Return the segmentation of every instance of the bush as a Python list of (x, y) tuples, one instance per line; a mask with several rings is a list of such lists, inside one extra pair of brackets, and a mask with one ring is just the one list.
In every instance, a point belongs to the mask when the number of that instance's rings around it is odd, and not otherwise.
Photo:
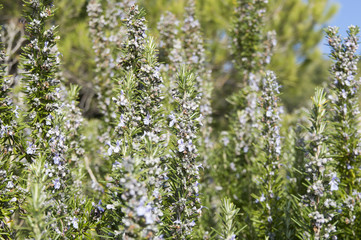
[(330, 73), (334, 83), (324, 89), (317, 87), (308, 116), (303, 113), (285, 114), (279, 97), (281, 88), (274, 72), (268, 70), (276, 44), (276, 32), (265, 30), (265, 16), (268, 0), (237, 1), (232, 32), (233, 62), (237, 67), (242, 88), (227, 98), (233, 110), (227, 114), (228, 128), (220, 130), (213, 115), (212, 103), (218, 100), (212, 96), (214, 88), (203, 36), (195, 11), (195, 1), (187, 1), (184, 18), (181, 22), (170, 12), (161, 17), (158, 27), (160, 34), (158, 43), (149, 33), (144, 11), (133, 1), (103, 3), (92, 0), (87, 6), (89, 21), (89, 34), (93, 44), (95, 67), (94, 72), (98, 119), (85, 118), (80, 107), (88, 104), (78, 102), (80, 87), (70, 84), (61, 65), (62, 56), (57, 47), (59, 39), (56, 27), (51, 25), (55, 7), (50, 0), (24, 0), (26, 40), (18, 36), (17, 41), (24, 45), (21, 51), (19, 75), (12, 76), (4, 44), (1, 44), (0, 67), (0, 239), (293, 239), (357, 239), (361, 234), (360, 152), (357, 65), (358, 27), (350, 26), (345, 40), (339, 36), (337, 28), (326, 29), (333, 62)]

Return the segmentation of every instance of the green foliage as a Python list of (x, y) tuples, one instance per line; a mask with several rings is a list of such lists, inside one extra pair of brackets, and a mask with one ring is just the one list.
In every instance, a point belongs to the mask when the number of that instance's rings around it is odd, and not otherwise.
[(358, 101), (359, 81), (355, 79), (357, 74), (357, 64), (359, 57), (356, 53), (358, 47), (359, 35), (359, 27), (351, 26), (348, 29), (346, 38), (342, 39), (338, 32), (338, 28), (330, 27), (326, 30), (331, 51), (330, 57), (334, 61), (331, 70), (333, 82), (331, 89), (332, 99), (331, 109), (333, 110), (332, 120), (334, 129), (331, 133), (332, 155), (336, 162), (337, 175), (339, 178), (340, 186), (337, 194), (342, 201), (342, 212), (339, 216), (339, 224), (336, 226), (339, 227), (339, 236), (343, 238), (348, 238), (345, 236), (357, 236), (359, 233), (355, 226), (359, 221), (355, 216), (360, 214), (360, 204), (359, 195), (360, 189), (358, 183), (361, 175), (360, 168), (360, 148), (361, 144), (358, 130), (360, 113), (359, 112)]
[(306, 163), (304, 167), (305, 171), (305, 178), (304, 183), (307, 187), (307, 191), (300, 198), (298, 204), (300, 208), (300, 216), (295, 218), (295, 222), (299, 225), (298, 236), (301, 239), (307, 238), (312, 239), (332, 239), (336, 231), (336, 221), (338, 202), (334, 194), (337, 187), (337, 177), (334, 171), (334, 162), (328, 151), (328, 147), (327, 136), (329, 132), (329, 127), (327, 121), (327, 102), (326, 95), (323, 89), (316, 89), (311, 112), (310, 113), (310, 120), (311, 126), (307, 128), (310, 138), (307, 146), (305, 150), (306, 156)]
[(166, 238), (185, 239), (191, 239), (193, 229), (196, 225), (198, 218), (201, 213), (201, 204), (199, 196), (199, 192), (198, 181), (200, 177), (199, 172), (202, 165), (197, 163), (198, 154), (197, 147), (198, 147), (197, 140), (200, 122), (199, 113), (199, 93), (195, 87), (196, 80), (195, 75), (183, 66), (178, 75), (178, 87), (173, 90), (174, 108), (169, 125), (172, 134), (170, 155), (167, 160), (167, 164), (169, 181), (169, 194), (166, 195), (166, 200), (163, 207), (170, 210), (170, 214), (164, 220), (166, 227), (164, 230)]
[(236, 239), (236, 235), (239, 231), (237, 228), (237, 223), (235, 220), (239, 212), (239, 210), (229, 199), (225, 198), (222, 201), (220, 217), (221, 222), (220, 227), (220, 229), (218, 233), (220, 239), (230, 240), (232, 239)]
[(234, 27), (231, 35), (234, 52), (235, 64), (238, 69), (242, 71), (241, 80), (246, 81), (248, 72), (258, 72), (264, 66), (260, 54), (264, 54), (263, 47), (267, 44), (263, 44), (263, 32), (264, 24), (263, 19), (266, 12), (267, 1), (258, 1), (251, 0), (247, 1), (237, 1)]
[[(324, 84), (328, 63), (317, 50), (322, 26), (334, 13), (335, 7), (327, 1), (231, 0), (139, 1), (142, 10), (132, 0), (78, 1), (61, 0), (57, 2), (58, 12), (54, 12), (53, 2), (49, 0), (24, 0), (24, 27), (27, 33), (26, 40), (15, 37), (1, 45), (1, 49), (19, 43), (24, 48), (11, 54), (11, 58), (21, 57), (19, 66), (10, 65), (4, 51), (0, 51), (0, 239), (297, 239), (354, 239), (361, 234), (360, 153), (357, 66), (358, 28), (350, 26), (347, 38), (341, 39), (335, 27), (327, 30), (333, 64), (330, 70), (332, 82), (327, 90), (316, 89), (308, 119), (302, 111), (283, 112), (280, 97), (289, 111), (307, 102), (302, 100), (312, 91), (314, 85)], [(283, 96), (279, 91), (278, 79), (285, 85)], [(16, 14), (12, 4), (5, 3), (11, 13)], [(9, 26), (4, 34), (12, 35)]]
[[(5, 76), (5, 54), (3, 45), (0, 41), (0, 130), (0, 170), (0, 239), (7, 239), (13, 232), (10, 227), (12, 222), (11, 218), (14, 212), (18, 210), (18, 201), (21, 201), (19, 194), (18, 182), (19, 180), (17, 176), (21, 171), (22, 165), (18, 160), (18, 156), (23, 154), (22, 142), (21, 138), (20, 127), (18, 121), (19, 115), (18, 108), (14, 106), (11, 96), (11, 81), (10, 76)], [(0, 9), (3, 7), (0, 4)]]
[(22, 238), (31, 237), (38, 240), (50, 237), (50, 238), (54, 238), (56, 234), (52, 231), (50, 225), (52, 222), (48, 221), (46, 214), (50, 207), (46, 202), (49, 201), (49, 196), (45, 190), (49, 182), (45, 173), (45, 169), (44, 165), (46, 157), (46, 154), (40, 156), (33, 164), (28, 167), (30, 172), (28, 182), (29, 180), (30, 192), (28, 198), (23, 208), (27, 215), (23, 217), (26, 222), (25, 227), (21, 228), (19, 232), (17, 237)]

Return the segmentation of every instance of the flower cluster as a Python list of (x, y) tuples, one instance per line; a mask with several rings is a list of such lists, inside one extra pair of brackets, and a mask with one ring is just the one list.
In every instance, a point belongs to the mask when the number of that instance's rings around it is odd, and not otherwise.
[[(162, 75), (164, 79), (164, 91), (166, 95), (165, 101), (173, 102), (173, 98), (171, 96), (171, 92), (177, 85), (177, 81), (176, 74), (178, 70), (181, 66), (185, 58), (182, 43), (179, 36), (180, 32), (178, 29), (180, 24), (175, 15), (170, 12), (165, 13), (167, 14), (161, 16), (157, 26), (160, 34), (159, 55), (159, 60), (161, 63), (160, 67)], [(168, 106), (169, 104), (165, 105)]]
[[(25, 147), (28, 160), (28, 169), (30, 170), (29, 181), (30, 195), (28, 201), (25, 202), (24, 207), (29, 217), (26, 225), (31, 233), (35, 238), (44, 237), (50, 234), (45, 231), (50, 227), (42, 222), (48, 213), (51, 215), (57, 207), (64, 208), (57, 205), (55, 198), (51, 198), (60, 187), (64, 188), (64, 182), (67, 178), (68, 171), (64, 165), (65, 160), (63, 155), (67, 148), (64, 144), (65, 142), (65, 136), (60, 130), (59, 125), (54, 124), (54, 111), (59, 108), (59, 80), (54, 76), (58, 68), (59, 60), (56, 51), (55, 26), (46, 29), (46, 22), (53, 14), (53, 6), (50, 1), (32, 1), (26, 3), (27, 14), (28, 22), (26, 26), (26, 30), (28, 34), (28, 43), (24, 49), (23, 56), (25, 60), (23, 67), (25, 71), (23, 75), (25, 98), (28, 108), (28, 115), (29, 121), (27, 124), (31, 132), (30, 139)], [(49, 178), (54, 181), (51, 188), (47, 189), (45, 186)], [(56, 232), (58, 228), (56, 225), (52, 232)], [(45, 193), (39, 194), (39, 190)], [(44, 205), (39, 208), (40, 203)], [(48, 207), (53, 204), (53, 208)], [(44, 210), (39, 213), (39, 209)], [(53, 220), (51, 216), (49, 220)]]
[[(338, 29), (334, 27), (329, 27), (326, 31), (328, 38), (328, 42), (331, 48), (331, 58), (334, 62), (331, 68), (331, 72), (333, 81), (331, 92), (332, 107), (333, 113), (333, 122), (334, 132), (331, 137), (332, 139), (332, 153), (337, 164), (337, 174), (340, 179), (340, 191), (338, 192), (343, 200), (342, 214), (339, 216), (341, 220), (338, 225), (342, 229), (348, 229), (354, 235), (358, 234), (353, 228), (361, 219), (357, 218), (361, 210), (359, 205), (360, 201), (357, 193), (361, 191), (359, 186), (361, 174), (360, 170), (361, 164), (361, 146), (359, 130), (358, 131), (360, 114), (358, 103), (358, 99), (359, 79), (356, 78), (357, 70), (357, 64), (359, 57), (356, 53), (358, 46), (359, 37), (357, 35), (359, 32), (359, 27), (351, 26), (347, 30), (348, 36), (342, 40), (338, 33)], [(339, 236), (344, 238), (344, 234)]]
[(166, 220), (168, 227), (165, 232), (166, 238), (183, 239), (189, 239), (198, 217), (200, 216), (202, 207), (201, 207), (198, 189), (201, 164), (197, 162), (198, 155), (197, 142), (197, 137), (201, 120), (199, 113), (200, 96), (195, 88), (195, 75), (184, 68), (179, 72), (178, 81), (178, 88), (173, 90), (173, 95), (175, 107), (173, 112), (169, 117), (169, 126), (173, 134), (173, 149), (167, 162), (168, 170), (168, 185), (165, 206), (170, 212), (170, 216)]
[[(156, 51), (155, 44), (152, 38), (147, 38), (145, 20), (143, 16), (143, 12), (139, 11), (137, 6), (133, 6), (130, 10), (128, 19), (126, 21), (128, 32), (128, 38), (123, 45), (123, 53), (118, 64), (122, 67), (117, 82), (119, 87), (117, 90), (117, 97), (113, 99), (118, 109), (116, 132), (123, 138), (122, 141), (131, 146), (135, 151), (140, 148), (139, 144), (146, 138), (151, 139), (154, 145), (161, 141), (161, 137), (162, 125), (158, 118), (161, 114), (162, 104), (162, 94), (161, 89), (163, 80), (160, 75), (159, 65), (156, 58)], [(128, 142), (127, 137), (131, 138), (132, 142)]]
[[(85, 152), (84, 148), (84, 144), (85, 138), (82, 134), (83, 130), (84, 119), (82, 113), (80, 109), (77, 105), (78, 104), (77, 100), (79, 88), (71, 84), (69, 91), (64, 86), (60, 86), (61, 90), (60, 107), (56, 112), (56, 116), (60, 116), (61, 120), (61, 124), (60, 125), (65, 136), (64, 143), (68, 147), (64, 153), (64, 157), (69, 161), (69, 168), (71, 172), (72, 176), (73, 186), (76, 190), (79, 197), (83, 194), (81, 190), (82, 188), (82, 176), (84, 173), (84, 167), (85, 169), (83, 158)], [(92, 179), (94, 184), (98, 184), (96, 180)], [(57, 157), (61, 156), (58, 153)]]
[(308, 128), (311, 138), (308, 142), (308, 146), (306, 150), (307, 161), (305, 166), (307, 191), (305, 195), (301, 196), (300, 206), (303, 213), (303, 217), (302, 221), (305, 229), (303, 236), (307, 238), (318, 239), (330, 239), (332, 235), (336, 232), (336, 228), (334, 225), (337, 204), (333, 192), (338, 190), (338, 186), (339, 180), (336, 173), (332, 172), (333, 168), (332, 158), (328, 157), (327, 135), (328, 127), (326, 119), (326, 113), (327, 101), (323, 89), (317, 89), (313, 101), (313, 106), (310, 115), (311, 126)]
[(89, 32), (92, 39), (94, 52), (95, 52), (96, 76), (95, 83), (99, 106), (99, 109), (103, 115), (105, 123), (110, 123), (114, 117), (114, 107), (111, 103), (112, 89), (113, 85), (111, 79), (115, 74), (116, 67), (119, 56), (119, 51), (116, 50), (120, 48), (126, 34), (126, 28), (122, 25), (121, 20), (125, 18), (126, 12), (135, 2), (130, 0), (128, 1), (116, 2), (112, 0), (107, 1), (105, 13), (103, 11), (103, 7), (98, 1), (94, 0), (87, 5), (87, 10), (89, 18)]
[[(136, 151), (140, 148), (139, 144), (146, 138), (152, 139), (153, 144), (159, 143), (161, 139), (160, 133), (162, 129), (161, 122), (157, 117), (161, 115), (162, 101), (161, 89), (162, 85), (162, 79), (160, 75), (159, 65), (156, 59), (156, 51), (153, 39), (146, 37), (146, 29), (145, 20), (137, 6), (133, 6), (130, 10), (128, 19), (126, 21), (128, 32), (128, 38), (123, 46), (123, 53), (119, 64), (122, 68), (119, 74), (120, 78), (117, 81), (119, 87), (117, 90), (117, 97), (113, 99), (118, 109), (116, 132), (122, 137), (122, 141), (129, 145)], [(128, 142), (127, 137), (131, 138), (132, 142)]]
[(195, 0), (189, 0), (185, 9), (185, 17), (183, 25), (181, 29), (183, 33), (182, 41), (185, 54), (184, 63), (189, 66), (192, 66), (196, 75), (196, 87), (200, 90), (198, 90), (201, 95), (200, 108), (200, 113), (204, 119), (203, 124), (201, 127), (200, 132), (203, 134), (199, 140), (201, 154), (205, 161), (204, 164), (206, 166), (209, 151), (212, 147), (211, 134), (212, 130), (211, 126), (212, 122), (212, 113), (211, 100), (213, 88), (213, 85), (211, 77), (211, 71), (207, 66), (205, 61), (206, 57), (205, 53), (204, 42), (201, 32), (201, 27), (195, 13)]
[[(246, 88), (231, 99), (231, 101), (237, 104), (244, 103), (240, 112), (231, 120), (235, 121), (235, 134), (237, 139), (236, 146), (236, 155), (246, 154), (252, 151), (254, 139), (258, 137), (261, 125), (259, 124), (260, 114), (257, 104), (261, 81), (261, 76), (270, 62), (276, 42), (274, 32), (269, 32), (263, 37), (263, 28), (264, 16), (268, 1), (264, 0), (252, 0), (248, 1), (237, 1), (237, 7), (235, 11), (236, 17), (232, 34), (234, 58), (236, 65), (242, 69), (241, 79), (242, 83)], [(239, 99), (242, 95), (244, 99)], [(254, 137), (253, 135), (248, 133), (254, 133)]]
[(111, 140), (116, 116), (115, 111), (116, 107), (112, 100), (113, 92), (115, 85), (112, 79), (116, 76), (117, 64), (120, 59), (121, 53), (119, 50), (126, 38), (127, 30), (122, 21), (126, 16), (128, 10), (136, 1), (130, 0), (119, 2), (112, 0), (107, 0), (105, 4), (95, 0), (88, 3), (87, 10), (89, 18), (89, 34), (93, 43), (93, 48), (95, 55), (95, 85), (94, 85), (96, 96), (98, 109), (102, 115), (102, 124), (98, 127), (99, 137), (98, 135), (99, 146), (99, 150), (104, 156), (105, 161), (110, 160), (105, 156), (106, 150), (104, 144)]
[[(176, 71), (184, 64), (192, 67), (196, 75), (196, 86), (201, 94), (201, 98), (200, 109), (202, 116), (205, 120), (200, 132), (201, 132), (203, 137), (199, 138), (201, 155), (205, 161), (209, 156), (209, 151), (212, 147), (211, 135), (212, 129), (210, 126), (212, 122), (212, 110), (210, 102), (213, 89), (213, 86), (211, 78), (211, 71), (207, 66), (205, 59), (206, 58), (203, 38), (201, 32), (201, 27), (195, 13), (195, 2), (192, 0), (186, 2), (184, 20), (181, 24), (176, 19), (174, 15), (168, 12), (165, 16), (162, 16), (158, 24), (158, 28), (160, 32), (161, 39), (161, 43), (160, 47), (161, 51), (161, 59), (164, 58), (164, 64), (162, 64), (162, 71), (166, 77), (165, 86), (169, 90), (177, 86)], [(169, 100), (171, 104), (174, 99), (171, 98)], [(182, 31), (178, 31), (178, 26), (181, 25), (180, 30)], [(167, 48), (167, 52), (163, 50)]]
[(175, 53), (173, 52), (177, 50), (177, 41), (179, 46), (181, 43), (178, 37), (179, 33), (178, 28), (180, 24), (175, 15), (171, 12), (167, 12), (163, 15), (162, 15), (157, 25), (157, 30), (158, 28), (160, 36), (159, 45), (159, 61), (164, 63), (164, 68), (166, 68), (164, 72), (167, 73), (168, 68), (172, 69), (174, 73), (177, 70), (172, 68), (174, 68), (176, 63), (181, 64), (183, 59), (182, 54), (181, 56), (179, 52)]
[[(264, 26), (264, 22), (265, 10), (267, 6), (267, 1), (257, 0), (252, 0), (248, 1), (236, 1), (234, 22), (231, 34), (233, 59), (233, 63), (239, 71), (240, 78), (238, 82), (242, 88), (231, 96), (228, 100), (233, 108), (228, 118), (229, 126), (227, 130), (226, 146), (223, 148), (222, 153), (225, 158), (219, 160), (220, 168), (224, 167), (223, 175), (219, 174), (221, 181), (227, 183), (223, 186), (225, 192), (229, 192), (232, 199), (238, 206), (249, 206), (244, 208), (250, 216), (253, 212), (249, 209), (254, 209), (253, 199), (251, 193), (259, 191), (262, 184), (259, 181), (262, 172), (258, 169), (258, 162), (263, 160), (261, 154), (264, 142), (261, 136), (263, 125), (261, 121), (262, 117), (262, 110), (258, 103), (261, 96), (261, 91), (262, 77), (273, 53), (273, 49), (276, 43), (274, 39), (274, 33), (270, 32), (265, 35)], [(243, 220), (250, 228), (254, 227), (253, 219), (245, 218)], [(255, 238), (259, 237), (257, 230), (253, 230), (246, 238)], [(227, 181), (236, 183), (228, 185)]]
[(58, 101), (59, 81), (55, 76), (59, 62), (59, 54), (56, 49), (55, 25), (46, 30), (45, 21), (50, 18), (53, 14), (52, 4), (48, 1), (32, 1), (27, 4), (29, 9), (28, 22), (26, 29), (29, 36), (29, 42), (24, 49), (23, 57), (25, 58), (24, 67), (25, 72), (23, 80), (25, 83), (24, 91), (26, 95), (26, 101), (29, 107), (28, 111), (29, 113), (30, 125), (33, 129), (32, 131), (34, 136), (38, 134), (43, 138), (46, 138), (47, 131), (52, 127), (51, 124), (45, 124), (46, 120), (53, 111), (59, 108)]
[[(55, 27), (46, 28), (46, 22), (53, 14), (53, 4), (49, 1), (34, 1), (25, 3), (28, 11), (28, 24), (26, 28), (29, 36), (29, 43), (24, 49), (24, 83), (25, 101), (28, 105), (27, 114), (28, 119), (27, 126), (31, 133), (27, 138), (27, 143), (24, 147), (27, 167), (30, 171), (29, 180), (30, 195), (24, 205), (27, 221), (26, 228), (35, 238), (57, 236), (68, 236), (75, 237), (80, 234), (80, 222), (74, 223), (74, 214), (77, 219), (83, 219), (88, 213), (86, 207), (87, 202), (80, 193), (81, 184), (78, 177), (74, 175), (77, 171), (81, 170), (81, 164), (76, 164), (76, 171), (70, 171), (69, 162), (78, 158), (83, 154), (81, 138), (75, 136), (78, 134), (82, 119), (74, 101), (77, 95), (77, 90), (71, 89), (71, 96), (60, 83), (61, 77), (59, 67), (60, 60), (56, 45)], [(79, 208), (84, 209), (83, 213), (79, 215)], [(39, 190), (43, 192), (39, 195)], [(69, 207), (69, 202), (73, 203)], [(64, 216), (64, 220), (59, 220)], [(40, 222), (45, 219), (44, 223)]]
[[(214, 239), (292, 239), (296, 236), (302, 239), (357, 239), (361, 234), (361, 156), (359, 121), (357, 68), (358, 28), (350, 26), (347, 37), (342, 40), (335, 27), (327, 30), (333, 63), (331, 70), (333, 82), (329, 91), (330, 105), (323, 90), (317, 88), (309, 118), (299, 113), (280, 114), (279, 87), (274, 72), (266, 70), (276, 45), (275, 32), (266, 32), (264, 25), (268, 0), (236, 0), (234, 28), (231, 33), (234, 59), (242, 89), (229, 98), (231, 110), (229, 117), (219, 124), (212, 120), (211, 96), (213, 89), (211, 74), (200, 22), (196, 14), (196, 0), (185, 0), (184, 18), (181, 22), (169, 11), (158, 22), (159, 42), (149, 36), (144, 11), (139, 9), (134, 0), (92, 0), (84, 2), (89, 18), (89, 31), (95, 58), (94, 71), (96, 103), (100, 114), (94, 119), (84, 118), (78, 106), (79, 88), (67, 83), (66, 71), (61, 71), (60, 56), (57, 47), (57, 27), (51, 25), (54, 8), (52, 0), (24, 0), (26, 42), (22, 38), (22, 34), (16, 35), (9, 49), (19, 49), (15, 41), (25, 45), (19, 59), (19, 70), (9, 71), (15, 62), (0, 48), (0, 238), (9, 239)], [(6, 76), (14, 71), (21, 77)], [(295, 127), (301, 122), (309, 128)], [(230, 72), (233, 78), (236, 72)]]
[[(203, 45), (203, 39), (200, 34), (201, 28), (200, 24), (195, 14), (195, 4), (194, 0), (188, 0), (187, 5), (185, 9), (185, 17), (183, 25), (181, 29), (183, 33), (183, 37), (182, 42), (184, 45), (185, 56), (185, 60), (187, 65), (191, 65), (197, 71), (204, 71), (205, 55), (205, 50)], [(201, 79), (197, 79), (197, 86), (202, 86)]]
[[(118, 74), (116, 95), (113, 99), (117, 108), (117, 114), (114, 143), (108, 143), (109, 147), (108, 152), (116, 162), (125, 162), (118, 165), (113, 165), (112, 182), (114, 186), (124, 189), (121, 195), (116, 195), (111, 199), (116, 205), (121, 203), (125, 206), (120, 210), (129, 217), (122, 220), (125, 225), (124, 234), (129, 237), (137, 237), (145, 238), (151, 232), (154, 236), (158, 231), (156, 226), (160, 219), (160, 210), (161, 198), (152, 196), (155, 192), (157, 196), (163, 191), (160, 189), (163, 179), (161, 175), (161, 161), (159, 156), (162, 152), (164, 137), (162, 133), (164, 127), (161, 119), (162, 97), (161, 93), (162, 81), (156, 55), (155, 43), (152, 38), (147, 38), (145, 20), (143, 12), (138, 10), (138, 6), (132, 6), (125, 21), (127, 28), (127, 38), (122, 45), (122, 53), (119, 64), (121, 69)], [(138, 217), (129, 216), (129, 212), (138, 212)], [(152, 211), (155, 218), (148, 216)], [(137, 235), (133, 235), (138, 231), (143, 231)], [(128, 225), (134, 229), (130, 231)], [(140, 159), (144, 160), (137, 164)]]
[(358, 101), (357, 94), (359, 86), (359, 81), (356, 77), (357, 71), (357, 63), (359, 58), (356, 54), (358, 46), (358, 39), (357, 35), (359, 31), (358, 27), (350, 26), (348, 32), (348, 37), (342, 41), (337, 29), (330, 27), (327, 31), (329, 44), (331, 48), (331, 58), (335, 60), (335, 62), (331, 70), (333, 77), (333, 86), (334, 98), (332, 99), (334, 114), (334, 121), (338, 123), (335, 126), (337, 133), (337, 137), (343, 139), (342, 146), (338, 145), (342, 142), (337, 140), (335, 147), (336, 151), (341, 151), (336, 155), (340, 155), (340, 159), (336, 158), (336, 159), (339, 164), (338, 168), (343, 180), (352, 182), (356, 180), (353, 175), (359, 176), (357, 169), (360, 165), (359, 157), (360, 153), (360, 147), (359, 140), (355, 141), (359, 136), (357, 129), (352, 127), (357, 125), (357, 121), (359, 114)]
[(7, 237), (11, 232), (7, 224), (16, 207), (17, 200), (17, 194), (19, 190), (17, 185), (18, 177), (13, 171), (18, 167), (16, 155), (20, 150), (20, 140), (18, 134), (18, 125), (17, 118), (19, 117), (18, 108), (14, 106), (13, 102), (10, 96), (10, 79), (5, 74), (5, 55), (3, 47), (0, 41), (0, 116), (0, 150), (1, 154), (0, 159), (0, 207), (2, 210), (0, 214), (0, 231), (6, 235)]
[(47, 175), (52, 176), (51, 172), (55, 172), (58, 177), (63, 177), (67, 175), (68, 171), (65, 166), (65, 159), (64, 155), (68, 148), (65, 144), (65, 135), (61, 128), (59, 116), (56, 112), (60, 106), (60, 82), (56, 75), (58, 68), (59, 62), (55, 39), (55, 27), (53, 26), (45, 30), (46, 20), (53, 15), (52, 4), (46, 1), (33, 1), (27, 6), (31, 12), (31, 18), (27, 26), (27, 31), (29, 35), (29, 44), (25, 47), (23, 55), (26, 60), (24, 67), (25, 72), (23, 79), (26, 85), (24, 90), (26, 94), (26, 101), (29, 107), (28, 112), (28, 116), (30, 120), (29, 127), (32, 132), (31, 136), (33, 139), (28, 143), (27, 154), (36, 158), (42, 149), (47, 149), (51, 152), (49, 153), (46, 166), (49, 167)]
[[(274, 73), (270, 71), (268, 71), (263, 81), (262, 88), (262, 98), (260, 104), (263, 108), (264, 112), (262, 120), (263, 126), (263, 132), (262, 134), (267, 141), (265, 143), (265, 152), (271, 159), (278, 160), (281, 153), (281, 140), (279, 132), (280, 124), (279, 126), (280, 118), (280, 112), (278, 104), (279, 100), (278, 95), (280, 94), (279, 89), (280, 87), (277, 82)], [(272, 168), (274, 168), (279, 164), (273, 161)]]
[(232, 41), (234, 52), (236, 65), (242, 70), (243, 83), (246, 83), (249, 72), (256, 72), (261, 69), (265, 62), (259, 61), (265, 58), (261, 55), (266, 53), (263, 48), (268, 48), (267, 43), (266, 45), (262, 44), (264, 40), (263, 32), (264, 18), (266, 11), (268, 0), (237, 0), (237, 7), (235, 13), (235, 18), (234, 27), (232, 33), (233, 41)]
[(122, 220), (123, 230), (115, 230), (115, 236), (120, 235), (124, 238), (129, 239), (158, 239), (158, 224), (159, 226), (163, 214), (156, 201), (152, 201), (159, 196), (158, 190), (155, 189), (153, 193), (149, 193), (149, 185), (155, 184), (148, 181), (150, 180), (143, 177), (141, 173), (142, 159), (132, 159), (127, 156), (123, 158), (121, 163), (117, 162), (113, 164), (113, 174), (118, 173), (120, 177), (116, 182), (123, 190), (119, 197), (119, 201), (114, 201), (111, 205), (107, 205), (107, 209), (117, 208), (121, 203), (123, 215)]
[(281, 165), (280, 161), (281, 149), (280, 122), (279, 97), (279, 86), (276, 80), (276, 76), (269, 70), (263, 80), (262, 89), (262, 97), (260, 101), (260, 104), (263, 110), (262, 124), (263, 128), (262, 133), (262, 139), (264, 143), (263, 151), (265, 155), (260, 167), (261, 187), (261, 196), (257, 198), (257, 202), (262, 206), (259, 209), (259, 215), (262, 220), (259, 224), (260, 232), (261, 236), (267, 236), (271, 239), (279, 239), (284, 233), (277, 231), (275, 226), (279, 225), (281, 222), (281, 210), (284, 199), (282, 188), (282, 181), (279, 175)]
[(13, 101), (10, 95), (11, 85), (11, 80), (5, 74), (5, 65), (4, 67), (5, 54), (2, 48), (2, 44), (0, 42), (0, 104), (1, 108), (0, 119), (0, 134), (1, 144), (1, 150), (5, 155), (15, 150), (16, 146), (15, 146), (17, 136), (16, 135), (17, 129), (18, 124), (16, 120), (19, 116), (18, 107), (14, 105)]

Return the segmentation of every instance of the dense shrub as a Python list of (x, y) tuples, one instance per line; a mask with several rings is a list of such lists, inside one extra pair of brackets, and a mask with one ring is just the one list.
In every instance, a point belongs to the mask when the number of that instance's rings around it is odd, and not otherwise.
[(20, 33), (17, 41), (23, 44), (18, 75), (11, 76), (10, 66), (3, 42), (0, 48), (0, 239), (293, 239), (358, 239), (361, 235), (361, 192), (360, 185), (361, 151), (358, 98), (359, 81), (357, 74), (358, 27), (350, 26), (345, 39), (340, 38), (337, 28), (329, 27), (326, 32), (331, 50), (330, 58), (333, 62), (330, 72), (332, 83), (325, 89), (317, 88), (308, 114), (300, 113), (288, 114), (284, 112), (280, 98), (282, 89), (274, 72), (268, 70), (278, 40), (275, 31), (267, 31), (264, 23), (268, 0), (237, 1), (231, 34), (232, 60), (237, 68), (241, 89), (227, 98), (233, 109), (227, 116), (228, 125), (225, 131), (219, 130), (212, 114), (213, 89), (212, 72), (207, 59), (205, 42), (195, 10), (195, 1), (188, 0), (183, 20), (168, 11), (158, 22), (159, 42), (150, 36), (144, 12), (135, 1), (105, 2), (93, 0), (88, 3), (89, 35), (92, 41), (95, 59), (95, 93), (99, 115), (98, 120), (84, 118), (78, 102), (79, 87), (69, 83), (61, 65), (62, 56), (57, 47), (59, 39), (56, 26), (51, 26), (55, 8), (51, 0), (24, 0), (25, 40)]

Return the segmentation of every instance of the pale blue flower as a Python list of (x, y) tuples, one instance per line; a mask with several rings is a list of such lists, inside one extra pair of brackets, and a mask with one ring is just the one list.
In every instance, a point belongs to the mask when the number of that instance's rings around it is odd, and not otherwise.
[(118, 140), (116, 141), (116, 145), (114, 148), (110, 143), (110, 142), (105, 143), (109, 146), (108, 151), (107, 151), (109, 156), (112, 155), (113, 151), (115, 153), (119, 153), (120, 151), (120, 143), (122, 143)]
[(338, 186), (339, 178), (338, 179), (336, 173), (333, 173), (332, 176), (332, 178), (330, 182), (330, 186), (331, 186), (330, 190), (333, 191), (338, 190)]
[(36, 149), (33, 143), (30, 142), (30, 144), (28, 141), (29, 145), (26, 150), (26, 153), (30, 155), (32, 155), (36, 153)]
[(264, 195), (265, 194), (262, 194), (259, 200), (261, 202), (265, 201), (266, 199)]
[(150, 117), (149, 112), (144, 120), (144, 124), (146, 125), (149, 125), (150, 123)]
[(58, 165), (60, 163), (61, 159), (61, 158), (57, 152), (53, 158), (54, 164)]
[(74, 217), (71, 222), (74, 228), (77, 229), (78, 229), (78, 218)]
[(60, 189), (61, 185), (58, 177), (57, 179), (53, 180), (54, 188), (56, 189)]
[(184, 139), (179, 139), (178, 142), (178, 148), (179, 152), (184, 152), (186, 146), (183, 140)]

